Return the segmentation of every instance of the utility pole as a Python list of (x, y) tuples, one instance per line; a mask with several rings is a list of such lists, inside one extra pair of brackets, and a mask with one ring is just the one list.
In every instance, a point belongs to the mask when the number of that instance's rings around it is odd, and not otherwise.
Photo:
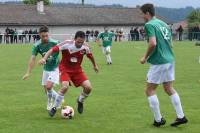
[(82, 0), (82, 5), (84, 5), (84, 0)]

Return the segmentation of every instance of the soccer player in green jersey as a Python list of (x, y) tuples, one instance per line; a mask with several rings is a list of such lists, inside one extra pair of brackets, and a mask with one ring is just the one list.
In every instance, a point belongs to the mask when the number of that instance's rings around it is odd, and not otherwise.
[(164, 89), (165, 91), (170, 97), (172, 103), (176, 112), (177, 117), (175, 121), (170, 125), (173, 126), (177, 126), (181, 124), (187, 123), (188, 121), (184, 115), (181, 103), (180, 98), (178, 94), (173, 87), (173, 81), (175, 80), (174, 71), (174, 64), (175, 60), (174, 58), (174, 54), (172, 50), (172, 36), (170, 28), (166, 23), (160, 20), (155, 17), (155, 9), (153, 5), (154, 4), (143, 4), (145, 5), (141, 6), (142, 15), (146, 23), (145, 25), (145, 29), (148, 39), (148, 41), (149, 45), (147, 50), (143, 57), (141, 58), (140, 63), (143, 64), (147, 62), (151, 65), (149, 71), (147, 75), (147, 81), (146, 94), (148, 98), (149, 104), (153, 112), (154, 116), (154, 126), (158, 127), (165, 124), (167, 122), (166, 121), (162, 116), (160, 112), (159, 101), (156, 94), (156, 89), (159, 84), (163, 84)]
[[(45, 91), (47, 94), (48, 99), (47, 106), (47, 110), (49, 110), (52, 108), (53, 100), (56, 98), (57, 94), (57, 93), (53, 88), (55, 84), (59, 84), (59, 71), (58, 67), (59, 61), (59, 52), (55, 53), (51, 56), (48, 59), (46, 63), (43, 68), (42, 86), (44, 86)], [(26, 74), (23, 76), (23, 80), (26, 80), (29, 76), (30, 75), (36, 61), (36, 57), (38, 54), (38, 53), (43, 57), (49, 49), (50, 49), (55, 46), (59, 43), (59, 41), (51, 39), (49, 36), (49, 32), (48, 27), (44, 26), (40, 28), (39, 33), (41, 40), (40, 40), (33, 45), (32, 51), (32, 55), (28, 65), (28, 68)]]
[[(113, 37), (115, 34), (111, 32), (109, 32), (107, 27), (105, 27), (104, 30), (104, 32), (100, 33), (97, 38), (97, 44), (98, 42), (100, 46), (104, 46), (102, 48), (103, 54), (105, 54), (107, 63), (109, 65), (113, 64), (112, 63), (111, 54), (110, 56), (111, 51), (112, 41)], [(102, 41), (102, 45), (100, 43), (100, 38)]]

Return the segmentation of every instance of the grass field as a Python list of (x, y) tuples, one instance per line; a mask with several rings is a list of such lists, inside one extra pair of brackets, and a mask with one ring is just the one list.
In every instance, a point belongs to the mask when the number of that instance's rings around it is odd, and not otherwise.
[[(200, 81), (200, 65), (198, 62), (198, 58), (200, 54), (200, 48), (196, 46), (191, 42), (174, 42), (174, 49), (176, 56), (176, 77), (175, 88), (180, 94), (184, 110), (186, 115), (189, 120), (189, 124), (175, 128), (170, 127), (169, 124), (174, 121), (176, 116), (170, 100), (161, 87), (158, 88), (158, 96), (160, 101), (162, 114), (167, 119), (167, 124), (160, 128), (155, 128), (151, 125), (153, 121), (153, 117), (148, 105), (147, 99), (144, 93), (145, 82), (146, 74), (148, 70), (148, 65), (141, 65), (139, 62), (140, 57), (142, 56), (146, 48), (146, 42), (125, 42), (121, 43), (115, 43), (112, 48), (113, 66), (107, 66), (100, 48), (92, 44), (94, 54), (100, 69), (99, 75), (94, 72), (90, 63), (86, 58), (83, 63), (83, 68), (91, 81), (93, 86), (93, 91), (91, 97), (89, 97), (85, 103), (85, 107), (84, 114), (80, 115), (75, 110), (75, 116), (73, 120), (64, 120), (60, 118), (60, 112), (59, 110), (54, 118), (49, 118), (46, 109), (46, 97), (40, 84), (42, 68), (38, 66), (35, 67), (29, 80), (25, 81), (21, 79), (26, 70), (28, 60), (29, 60), (31, 52), (31, 45), (0, 45), (0, 119), (0, 133), (170, 133), (199, 133), (200, 113)], [(80, 92), (80, 87), (79, 89), (71, 87), (70, 92), (64, 97), (68, 104), (76, 109), (76, 99)], [(60, 87), (56, 87), (57, 91)]]

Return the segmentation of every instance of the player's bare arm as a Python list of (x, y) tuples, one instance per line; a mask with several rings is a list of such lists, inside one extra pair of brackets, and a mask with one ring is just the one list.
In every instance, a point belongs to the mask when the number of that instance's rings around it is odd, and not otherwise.
[(151, 37), (149, 40), (149, 45), (147, 50), (144, 56), (140, 59), (140, 63), (142, 64), (146, 63), (147, 60), (149, 56), (152, 52), (156, 46), (156, 37)]
[(100, 72), (99, 71), (98, 67), (92, 54), (88, 54), (87, 56), (92, 63), (93, 65), (93, 67), (96, 73)]
[(30, 60), (28, 64), (28, 68), (26, 74), (24, 75), (22, 79), (24, 80), (28, 79), (28, 78), (30, 75), (33, 68), (35, 64), (36, 58), (36, 56), (32, 55)]
[(101, 47), (102, 46), (101, 42), (99, 38), (96, 39), (97, 44)]

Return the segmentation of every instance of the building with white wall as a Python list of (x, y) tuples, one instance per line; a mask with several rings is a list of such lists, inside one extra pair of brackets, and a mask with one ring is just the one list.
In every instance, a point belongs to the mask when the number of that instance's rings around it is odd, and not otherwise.
[[(76, 31), (81, 30), (85, 31), (88, 30), (98, 30), (101, 32), (106, 25), (111, 29), (115, 31), (117, 29), (123, 29), (123, 33), (129, 33), (131, 27), (143, 26), (144, 22), (140, 15), (140, 11), (139, 8), (118, 8), (90, 7), (82, 6), (72, 7), (68, 7), (44, 6), (42, 2), (38, 2), (37, 6), (31, 5), (18, 5), (0, 4), (0, 29), (1, 33), (4, 32), (6, 27), (13, 28), (13, 29), (17, 28), (17, 30), (26, 30), (39, 28), (41, 25), (45, 25), (49, 26), (51, 34), (74, 34)], [(64, 35), (57, 38), (63, 40), (63, 37), (66, 38)]]

